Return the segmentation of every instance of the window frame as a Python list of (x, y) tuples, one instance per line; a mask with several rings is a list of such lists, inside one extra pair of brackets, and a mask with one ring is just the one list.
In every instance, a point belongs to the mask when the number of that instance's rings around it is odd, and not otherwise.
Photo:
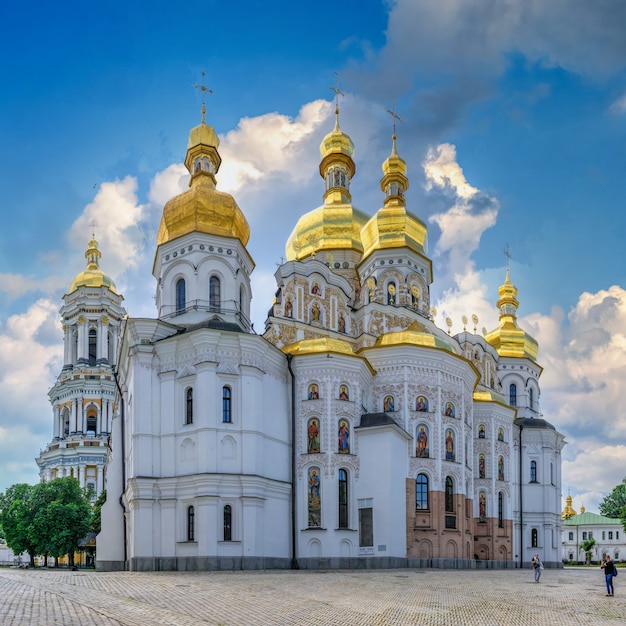
[[(415, 491), (416, 501), (415, 505), (416, 511), (429, 511), (429, 479), (427, 474), (420, 472), (415, 479)], [(420, 505), (425, 502), (425, 506)]]
[(232, 424), (232, 388), (228, 385), (224, 385), (222, 389), (222, 423)]

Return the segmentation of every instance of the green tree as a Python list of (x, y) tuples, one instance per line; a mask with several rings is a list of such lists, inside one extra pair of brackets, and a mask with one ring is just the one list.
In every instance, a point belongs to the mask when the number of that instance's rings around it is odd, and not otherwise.
[(580, 543), (580, 548), (585, 552), (586, 562), (589, 564), (591, 561), (592, 551), (593, 547), (597, 544), (595, 538), (591, 538), (584, 540)]
[(103, 490), (96, 500), (93, 506), (93, 512), (91, 526), (91, 531), (97, 535), (101, 530), (101, 511), (102, 507), (106, 501), (106, 490)]
[(621, 483), (614, 488), (601, 502), (599, 506), (600, 512), (604, 516), (612, 518), (621, 518), (625, 507), (626, 507), (626, 478), (624, 478)]
[(33, 497), (36, 503), (36, 510), (33, 523), (37, 538), (37, 545), (39, 553), (52, 556), (56, 559), (67, 554), (70, 567), (74, 565), (74, 553), (79, 547), (79, 541), (87, 536), (90, 530), (92, 510), (89, 500), (81, 489), (77, 480), (73, 476), (40, 483), (33, 488)]
[(34, 512), (33, 487), (25, 483), (19, 483), (8, 488), (0, 497), (0, 521), (7, 544), (16, 555), (25, 552), (29, 554), (31, 567), (35, 567), (34, 556), (39, 553), (37, 547), (37, 534), (33, 526)]

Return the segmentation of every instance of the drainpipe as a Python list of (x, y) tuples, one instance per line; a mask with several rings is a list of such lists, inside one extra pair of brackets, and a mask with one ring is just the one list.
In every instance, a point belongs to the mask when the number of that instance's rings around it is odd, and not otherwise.
[(124, 567), (127, 568), (127, 559), (128, 555), (127, 550), (127, 512), (123, 500), (123, 496), (126, 486), (125, 455), (125, 422), (124, 399), (117, 374), (114, 370), (113, 374), (117, 389), (120, 396), (120, 408), (121, 430), (121, 446), (122, 468), (122, 480), (123, 490), (119, 497), (119, 503), (123, 510), (123, 529), (124, 551)]
[(291, 569), (298, 570), (299, 566), (297, 559), (297, 551), (296, 524), (297, 520), (296, 511), (296, 506), (297, 502), (296, 497), (296, 424), (295, 417), (296, 413), (295, 408), (295, 376), (292, 367), (293, 354), (287, 354), (287, 363), (289, 372), (291, 376), (291, 556)]
[(522, 477), (523, 469), (522, 446), (522, 437), (523, 425), (520, 423), (519, 438), (519, 506), (520, 514), (519, 512), (520, 522), (520, 569), (523, 568), (524, 562), (523, 547), (524, 549), (523, 532), (523, 500), (522, 495), (523, 475)]

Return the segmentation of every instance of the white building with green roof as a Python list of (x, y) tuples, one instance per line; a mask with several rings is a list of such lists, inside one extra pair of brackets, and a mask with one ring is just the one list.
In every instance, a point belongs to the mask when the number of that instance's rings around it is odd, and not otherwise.
[(562, 533), (562, 558), (566, 561), (585, 562), (585, 554), (580, 545), (583, 541), (593, 538), (597, 541), (592, 550), (592, 561), (599, 561), (608, 553), (615, 561), (626, 559), (626, 533), (620, 518), (609, 518), (595, 513), (585, 512), (583, 508), (581, 513), (563, 520)]

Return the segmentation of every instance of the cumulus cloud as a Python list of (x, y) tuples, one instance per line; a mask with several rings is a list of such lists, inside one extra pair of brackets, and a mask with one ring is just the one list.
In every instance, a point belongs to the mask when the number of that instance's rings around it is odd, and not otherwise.
[(396, 0), (391, 7), (387, 32), (387, 45), (382, 55), (381, 66), (386, 64), (401, 75), (409, 66), (423, 66), (425, 74), (431, 71), (452, 75), (474, 72), (486, 72), (499, 73), (505, 67), (507, 53), (521, 53), (529, 59), (596, 77), (599, 68), (607, 73), (623, 68), (626, 55), (626, 46), (622, 26), (626, 20), (626, 4), (611, 2), (588, 2), (584, 0), (529, 0), (521, 3), (508, 0), (494, 0), (486, 4), (481, 0), (442, 0), (436, 3), (425, 0)]
[(27, 276), (16, 274), (0, 273), (0, 293), (3, 294), (5, 302), (15, 300), (29, 293), (40, 293), (50, 295), (56, 290), (62, 288), (68, 280), (61, 277), (42, 277)]
[(273, 173), (280, 172), (286, 174), (291, 182), (298, 182), (308, 179), (315, 172), (317, 151), (311, 148), (310, 140), (317, 137), (316, 132), (329, 117), (332, 105), (324, 100), (317, 100), (306, 104), (301, 108), (297, 117), (292, 120), (288, 116), (276, 113), (270, 113), (252, 118), (243, 118), (235, 129), (229, 132), (221, 139), (220, 150), (223, 159), (223, 163), (218, 174), (219, 188), (232, 193)]
[(104, 270), (115, 277), (128, 269), (135, 268), (143, 247), (144, 235), (140, 225), (141, 220), (145, 218), (144, 207), (138, 202), (137, 191), (137, 179), (127, 175), (124, 179), (102, 183), (94, 200), (86, 206), (82, 213), (74, 222), (68, 234), (68, 239), (74, 246), (79, 242), (83, 242), (86, 250), (87, 238), (94, 231), (103, 255)]
[(446, 209), (431, 216), (430, 221), (436, 223), (441, 231), (435, 247), (435, 256), (446, 261), (439, 265), (447, 273), (442, 282), (448, 285), (435, 305), (443, 318), (450, 317), (454, 322), (472, 314), (478, 315), (480, 325), (485, 324), (490, 330), (497, 320), (493, 303), (486, 301), (487, 287), (484, 280), (476, 270), (472, 255), (477, 250), (483, 233), (495, 224), (499, 208), (498, 200), (477, 189), (467, 181), (457, 159), (455, 146), (445, 143), (430, 149), (423, 164), (425, 176), (425, 187), (429, 198)]
[[(33, 460), (42, 444), (50, 437), (51, 410), (46, 393), (62, 366), (62, 333), (58, 316), (58, 304), (46, 299), (40, 299), (31, 305), (26, 312), (9, 317), (4, 327), (0, 328), (0, 394), (3, 399), (3, 407), (0, 413), (0, 456), (3, 460), (3, 471), (0, 477), (0, 490), (13, 483), (14, 476), (19, 475), (22, 481), (25, 474), (36, 477), (36, 466)], [(15, 469), (16, 473), (12, 475), (10, 468)], [(56, 332), (56, 342), (53, 336)]]

